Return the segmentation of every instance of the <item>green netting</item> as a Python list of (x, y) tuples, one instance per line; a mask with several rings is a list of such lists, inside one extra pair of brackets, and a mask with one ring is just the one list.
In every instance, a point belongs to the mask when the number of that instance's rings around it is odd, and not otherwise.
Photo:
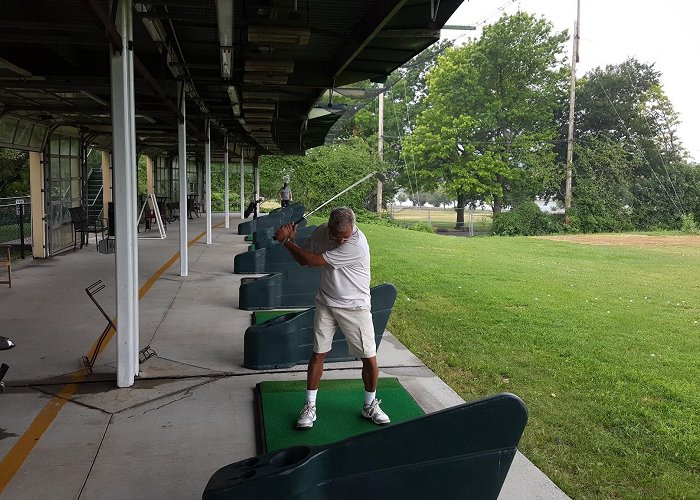
[[(364, 393), (363, 382), (358, 380), (323, 380), (320, 385), (317, 398), (317, 420), (310, 430), (296, 430), (296, 421), (305, 399), (306, 385), (305, 380), (280, 382), (272, 381), (258, 384), (260, 392), (264, 432), (263, 452), (269, 452), (297, 445), (319, 445), (331, 443), (355, 435), (376, 430), (380, 427), (361, 416)], [(391, 417), (392, 424), (418, 417), (425, 414), (396, 378), (380, 378), (377, 391), (377, 397), (382, 400), (381, 407)]]

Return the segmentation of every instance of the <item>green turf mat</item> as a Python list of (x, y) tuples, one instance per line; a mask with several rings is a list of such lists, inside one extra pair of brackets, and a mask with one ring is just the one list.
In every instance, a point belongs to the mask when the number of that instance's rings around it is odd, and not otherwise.
[(252, 324), (257, 324), (286, 314), (293, 313), (298, 313), (307, 309), (285, 309), (283, 310), (264, 310), (254, 311), (252, 314)]
[[(305, 398), (306, 380), (280, 382), (274, 381), (258, 383), (259, 409), (262, 413), (261, 423), (262, 427), (260, 448), (262, 453), (281, 449), (296, 445), (320, 445), (334, 442), (352, 436), (381, 428), (361, 416), (364, 391), (361, 379), (351, 380), (321, 380), (317, 400), (317, 419), (312, 429), (300, 431), (296, 429), (296, 422)], [(379, 378), (377, 396), (382, 400), (381, 407), (391, 417), (392, 424), (418, 417), (425, 414), (396, 378)]]

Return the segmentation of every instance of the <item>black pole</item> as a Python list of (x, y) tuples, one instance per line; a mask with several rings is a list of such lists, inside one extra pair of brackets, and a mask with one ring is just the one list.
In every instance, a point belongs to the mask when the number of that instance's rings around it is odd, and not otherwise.
[(24, 238), (25, 240), (24, 233), (24, 203), (19, 205), (19, 222), (20, 238), (21, 244), (20, 249), (21, 259), (25, 259), (25, 249), (24, 247), (25, 243)]

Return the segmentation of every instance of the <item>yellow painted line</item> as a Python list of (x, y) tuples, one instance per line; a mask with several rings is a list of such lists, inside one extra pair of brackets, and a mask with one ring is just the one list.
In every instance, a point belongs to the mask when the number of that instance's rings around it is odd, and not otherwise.
[[(70, 383), (64, 387), (62, 391), (51, 399), (35, 418), (30, 426), (0, 463), (0, 494), (2, 492), (26, 459), (43, 434), (52, 423), (62, 407), (77, 389), (77, 383)], [(75, 380), (85, 378), (83, 373), (71, 377)]]
[[(178, 251), (146, 281), (139, 291), (139, 300), (143, 298), (150, 290), (155, 283), (169, 267), (175, 263), (180, 257), (180, 252)], [(104, 351), (116, 332), (111, 326), (100, 349), (98, 355)], [(206, 231), (204, 231), (188, 242), (188, 247), (190, 247), (200, 239), (206, 235)], [(92, 359), (92, 356), (97, 346), (99, 339), (97, 339), (87, 354), (87, 359)], [(214, 225), (213, 228), (221, 226), (224, 222)], [(116, 323), (116, 318), (113, 318), (113, 323)]]
[[(85, 371), (71, 375), (71, 382), (64, 387), (61, 392), (52, 398), (34, 419), (28, 428), (0, 463), (0, 494), (2, 492), (29, 455), (44, 433), (52, 423), (66, 402), (72, 398), (78, 387), (78, 382), (82, 382), (86, 377)], [(139, 299), (146, 295), (153, 285), (172, 264), (179, 259), (180, 252), (178, 251), (146, 281), (139, 291)], [(113, 336), (115, 329), (111, 329), (104, 341), (100, 352), (104, 349)], [(189, 248), (206, 234), (206, 230), (187, 243)], [(95, 342), (88, 357), (94, 352), (97, 342)], [(213, 228), (221, 226), (223, 222), (216, 224)]]

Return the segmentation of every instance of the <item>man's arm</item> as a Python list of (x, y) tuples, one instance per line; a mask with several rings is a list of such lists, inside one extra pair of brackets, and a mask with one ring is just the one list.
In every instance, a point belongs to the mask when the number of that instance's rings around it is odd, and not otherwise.
[(286, 238), (280, 242), (287, 248), (287, 250), (291, 253), (293, 257), (299, 264), (314, 267), (322, 266), (327, 264), (322, 254), (318, 254), (310, 252), (299, 246), (290, 238)]
[(281, 244), (286, 247), (296, 261), (301, 265), (305, 265), (311, 267), (315, 267), (325, 265), (326, 261), (321, 254), (311, 252), (295, 244), (294, 239), (296, 235), (296, 226), (292, 223), (288, 223), (278, 228), (275, 234), (275, 239)]

